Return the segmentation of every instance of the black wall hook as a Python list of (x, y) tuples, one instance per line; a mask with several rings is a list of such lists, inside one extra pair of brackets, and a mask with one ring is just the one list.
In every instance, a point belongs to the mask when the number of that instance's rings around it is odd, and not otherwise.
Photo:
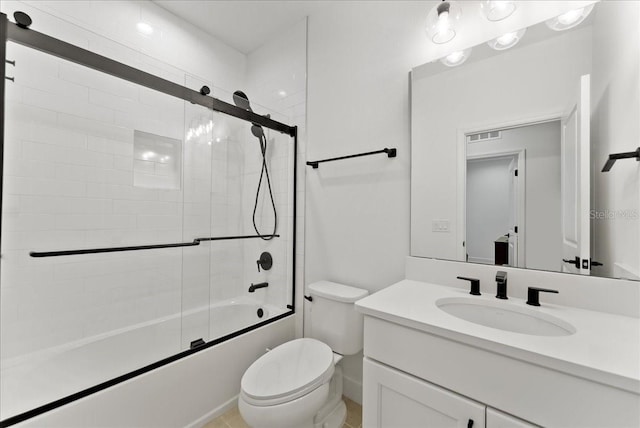
[(610, 154), (608, 159), (603, 168), (601, 172), (609, 172), (617, 160), (634, 158), (638, 161), (640, 161), (640, 147), (633, 152), (618, 153), (616, 154)]

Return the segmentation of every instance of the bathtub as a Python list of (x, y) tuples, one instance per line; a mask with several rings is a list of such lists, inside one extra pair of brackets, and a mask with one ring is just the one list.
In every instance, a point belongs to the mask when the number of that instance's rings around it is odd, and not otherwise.
[(0, 421), (102, 383), (149, 365), (185, 350), (183, 335), (191, 322), (209, 318), (207, 335), (202, 336), (205, 341), (212, 341), (283, 314), (286, 310), (260, 302), (247, 296), (224, 301), (117, 330), (27, 355), (3, 360), (0, 367), (0, 396), (2, 400)]
[(283, 310), (271, 305), (265, 305), (243, 296), (242, 298), (222, 302), (211, 305), (209, 312), (210, 314), (210, 336), (212, 339), (222, 337), (252, 325), (269, 319), (284, 312)]

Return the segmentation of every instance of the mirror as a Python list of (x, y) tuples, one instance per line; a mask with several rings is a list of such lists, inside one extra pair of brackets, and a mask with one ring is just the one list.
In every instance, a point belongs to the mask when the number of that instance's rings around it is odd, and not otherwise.
[[(514, 48), (495, 50), (484, 40), (473, 47), (467, 61), (455, 67), (447, 66), (437, 60), (414, 68), (411, 73), (411, 136), (412, 140), (411, 213), (411, 255), (416, 256), (617, 278), (640, 280), (640, 164), (635, 152), (640, 144), (640, 48), (640, 2), (611, 1), (594, 3), (590, 15), (575, 28), (555, 32), (545, 22), (558, 14), (527, 23), (526, 31)], [(622, 154), (608, 171), (602, 171), (610, 156)], [(500, 30), (507, 28), (505, 23), (483, 23), (487, 25), (501, 25)], [(523, 25), (523, 19), (516, 19), (512, 25)], [(508, 28), (511, 33), (526, 27)]]

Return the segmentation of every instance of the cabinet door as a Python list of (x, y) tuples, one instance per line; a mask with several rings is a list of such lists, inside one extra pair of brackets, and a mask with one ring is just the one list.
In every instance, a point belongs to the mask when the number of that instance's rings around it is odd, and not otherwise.
[(488, 428), (535, 428), (539, 425), (534, 425), (509, 415), (501, 412), (495, 409), (487, 407), (486, 420), (486, 424)]
[(363, 428), (455, 428), (485, 428), (485, 406), (448, 391), (417, 378), (365, 358), (363, 370)]

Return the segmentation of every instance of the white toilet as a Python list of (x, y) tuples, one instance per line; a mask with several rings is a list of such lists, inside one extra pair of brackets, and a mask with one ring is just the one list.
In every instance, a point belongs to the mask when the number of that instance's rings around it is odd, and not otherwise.
[(346, 419), (346, 407), (342, 397), (342, 368), (336, 365), (344, 356), (359, 353), (363, 345), (363, 315), (355, 311), (354, 302), (369, 294), (366, 290), (326, 281), (319, 281), (308, 286), (312, 300), (310, 314), (310, 330), (312, 338), (296, 339), (278, 346), (255, 361), (242, 376), (239, 409), (245, 421), (253, 428), (340, 428)]

